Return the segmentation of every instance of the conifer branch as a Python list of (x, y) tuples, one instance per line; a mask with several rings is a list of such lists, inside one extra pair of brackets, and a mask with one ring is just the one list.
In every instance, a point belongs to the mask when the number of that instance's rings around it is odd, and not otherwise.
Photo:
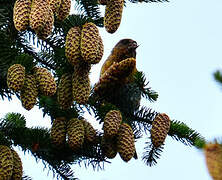
[[(32, 178), (26, 175), (23, 175), (22, 180), (32, 180)], [(23, 174), (24, 174), (24, 173), (23, 172)]]
[(156, 112), (151, 109), (144, 106), (143, 106), (138, 109), (134, 111), (134, 114), (126, 114), (126, 118), (127, 116), (128, 118), (131, 122), (132, 123), (139, 129), (137, 130), (147, 133), (149, 133), (149, 131), (151, 127), (152, 123), (154, 119), (157, 114), (157, 112)]
[(93, 20), (97, 26), (102, 27), (103, 27), (103, 17), (101, 17), (101, 14), (100, 9), (98, 5), (98, 1), (96, 0), (90, 0), (92, 1), (86, 0), (78, 0), (77, 2), (79, 6), (79, 7), (76, 8), (79, 9), (81, 11), (85, 12), (85, 15), (89, 18)]
[(151, 142), (146, 142), (147, 146), (143, 149), (147, 150), (143, 153), (143, 157), (142, 158), (146, 165), (148, 166), (152, 166), (157, 164), (157, 159), (161, 158), (160, 157), (160, 155), (163, 150), (163, 145), (158, 148), (155, 148), (152, 144)]
[(218, 70), (213, 74), (216, 81), (222, 85), (222, 72)]
[(38, 53), (34, 52), (30, 47), (20, 42), (17, 43), (23, 48), (24, 52), (28, 54), (33, 57), (36, 61), (40, 63), (46, 67), (51, 68), (53, 70), (55, 70), (55, 65), (52, 64), (42, 59), (38, 56)]
[(191, 146), (194, 146), (198, 148), (202, 148), (205, 144), (206, 143), (204, 138), (198, 133), (194, 130), (190, 128), (185, 124), (182, 122), (172, 120), (171, 122), (170, 129), (168, 133), (168, 135), (172, 137), (172, 138), (178, 140), (176, 141), (181, 141), (183, 144)]
[(137, 71), (135, 75), (134, 76), (135, 82), (139, 88), (142, 93), (142, 96), (149, 100), (151, 102), (152, 102), (156, 101), (158, 97), (158, 93), (150, 88), (151, 87), (147, 87), (149, 83), (150, 82), (146, 82), (145, 74), (141, 71)]
[[(49, 169), (50, 170), (52, 170), (55, 174), (55, 169), (57, 174), (65, 179), (68, 179), (73, 178), (73, 174), (70, 168), (69, 167), (68, 163), (63, 164), (62, 160), (58, 159), (53, 152), (55, 151), (52, 146), (51, 143), (48, 129), (42, 128), (29, 128), (25, 127), (25, 121), (24, 116), (21, 115), (17, 113), (8, 113), (0, 122), (0, 129), (3, 134), (8, 138), (11, 139), (12, 144), (17, 147), (17, 145), (21, 147), (23, 151), (26, 151), (31, 152), (34, 157), (38, 159), (42, 159), (43, 164), (47, 164)], [(71, 160), (75, 162), (76, 159)]]

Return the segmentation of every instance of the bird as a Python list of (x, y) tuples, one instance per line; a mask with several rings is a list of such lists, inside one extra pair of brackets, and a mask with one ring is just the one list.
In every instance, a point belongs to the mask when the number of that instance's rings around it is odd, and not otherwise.
[[(135, 58), (136, 60), (136, 50), (139, 46), (135, 40), (129, 39), (121, 39), (114, 47), (111, 52), (111, 53), (108, 57), (103, 64), (101, 68), (100, 75), (100, 79), (107, 70), (111, 66), (115, 63), (118, 63), (128, 58)], [(134, 82), (134, 75), (137, 71), (138, 72), (137, 68), (135, 67), (131, 74), (123, 81), (120, 81), (127, 86), (121, 88), (123, 90), (119, 93), (118, 94), (119, 89), (118, 88), (114, 88), (114, 91), (111, 96), (110, 93), (108, 97), (107, 97), (110, 102), (118, 106), (120, 104), (125, 104), (126, 101), (124, 100), (129, 100), (128, 95), (119, 97), (120, 94), (123, 95), (122, 92), (131, 92), (133, 91), (129, 91), (130, 88), (131, 87), (126, 85)], [(130, 94), (133, 95), (135, 95), (135, 98), (133, 98), (133, 102), (129, 104), (131, 105), (131, 109), (133, 109), (139, 105), (140, 101), (140, 93), (138, 97), (134, 94)], [(138, 159), (137, 153), (135, 150), (135, 153), (133, 157), (136, 159)], [(134, 90), (135, 90), (134, 86), (132, 86)], [(127, 88), (129, 90), (128, 91), (126, 90)], [(126, 107), (129, 109), (129, 106)], [(110, 88), (107, 89), (110, 90)], [(132, 98), (129, 99), (132, 100)]]
[[(138, 46), (137, 42), (135, 40), (129, 39), (122, 39), (116, 44), (112, 50), (110, 55), (108, 57), (103, 64), (101, 68), (100, 75), (100, 77), (104, 74), (109, 67), (114, 63), (118, 63), (128, 58), (130, 58), (132, 57), (136, 59), (136, 50)], [(136, 68), (133, 72), (137, 72)]]

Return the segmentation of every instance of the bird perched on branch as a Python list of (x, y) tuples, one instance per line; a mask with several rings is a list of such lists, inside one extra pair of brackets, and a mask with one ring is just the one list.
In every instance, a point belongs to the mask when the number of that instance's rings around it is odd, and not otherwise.
[[(123, 39), (119, 41), (112, 50), (110, 55), (109, 55), (107, 59), (104, 63), (101, 69), (100, 73), (100, 77), (104, 74), (109, 67), (114, 63), (117, 63), (122, 61), (128, 58), (132, 58), (130, 57), (136, 58), (136, 50), (138, 46), (136, 41), (135, 41), (131, 39)], [(136, 72), (137, 71), (135, 67), (135, 70), (132, 72)]]

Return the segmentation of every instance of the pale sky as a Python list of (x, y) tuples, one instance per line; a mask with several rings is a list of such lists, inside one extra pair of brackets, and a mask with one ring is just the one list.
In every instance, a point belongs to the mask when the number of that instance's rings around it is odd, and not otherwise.
[[(143, 100), (142, 104), (152, 108), (157, 111), (167, 113), (171, 119), (175, 119), (183, 122), (203, 135), (207, 140), (211, 140), (216, 137), (222, 137), (221, 122), (222, 89), (213, 79), (213, 72), (221, 68), (222, 56), (222, 2), (219, 0), (173, 0), (168, 3), (147, 3), (137, 4), (127, 3), (127, 7), (124, 7), (122, 21), (120, 27), (115, 34), (108, 34), (104, 29), (100, 29), (105, 48), (105, 53), (101, 62), (93, 67), (92, 72), (91, 82), (95, 83), (98, 79), (100, 68), (103, 63), (115, 44), (121, 39), (126, 38), (131, 38), (137, 41), (140, 45), (137, 51), (137, 66), (138, 70), (143, 71), (150, 82), (149, 85), (160, 94), (157, 102), (153, 103)], [(152, 179), (163, 180), (161, 179), (179, 180), (210, 180), (206, 167), (204, 157), (201, 151), (191, 147), (186, 146), (181, 143), (174, 140), (170, 137), (167, 137), (164, 150), (156, 166), (150, 168), (144, 164), (141, 158), (145, 148), (144, 140), (146, 137), (144, 134), (144, 139), (139, 140), (136, 144), (139, 160), (132, 159), (129, 163), (123, 162), (118, 155), (110, 164), (105, 164), (105, 171), (93, 171), (91, 167), (87, 168), (76, 165), (72, 167), (77, 177), (82, 180), (131, 180), (138, 179), (143, 180)], [(0, 117), (9, 112), (19, 112), (27, 117), (27, 126), (45, 126), (49, 127), (50, 123), (49, 118), (42, 118), (42, 114), (37, 107), (28, 112), (22, 108), (20, 102), (15, 98), (12, 102), (0, 101)], [(47, 177), (47, 169), (42, 172), (43, 166), (40, 161), (37, 165), (30, 155), (23, 156), (21, 151), (21, 155), (25, 172), (36, 180), (45, 180), (52, 179), (52, 172)], [(91, 117), (91, 123), (96, 122)]]

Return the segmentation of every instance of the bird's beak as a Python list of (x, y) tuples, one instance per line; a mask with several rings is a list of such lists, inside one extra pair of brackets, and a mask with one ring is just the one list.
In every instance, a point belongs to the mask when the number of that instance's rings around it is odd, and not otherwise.
[(139, 48), (139, 46), (135, 40), (134, 42), (132, 42), (128, 48), (130, 49), (134, 49), (135, 50), (138, 46)]
[(135, 49), (139, 47), (141, 45), (137, 45), (135, 48)]

